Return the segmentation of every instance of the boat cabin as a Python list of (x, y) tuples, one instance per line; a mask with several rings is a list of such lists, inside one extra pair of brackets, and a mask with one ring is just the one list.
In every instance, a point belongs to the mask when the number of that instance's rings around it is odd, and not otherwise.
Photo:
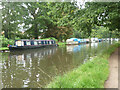
[(35, 45), (33, 46), (38, 45), (52, 45), (57, 43), (53, 40), (28, 40), (22, 39), (20, 40), (16, 40), (14, 46), (32, 46)]
[(11, 50), (17, 50), (30, 49), (38, 48), (46, 46), (58, 46), (58, 44), (55, 44), (57, 43), (53, 40), (40, 40), (36, 39), (36, 40), (25, 39), (21, 39), (19, 40), (15, 40), (15, 42), (13, 46), (12, 45), (8, 45), (9, 49), (9, 50), (13, 51)]

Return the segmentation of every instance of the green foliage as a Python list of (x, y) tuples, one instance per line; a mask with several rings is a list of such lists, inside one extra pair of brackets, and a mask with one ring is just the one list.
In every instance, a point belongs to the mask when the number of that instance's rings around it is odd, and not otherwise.
[[(107, 78), (108, 74), (108, 64), (107, 60), (106, 60), (102, 58), (101, 59), (97, 57), (98, 58), (93, 59), (95, 60), (90, 61), (85, 64), (84, 64), (76, 69), (75, 69), (72, 71), (67, 73), (62, 76), (57, 77), (53, 82), (48, 85), (48, 88), (103, 88), (104, 82)], [(102, 64), (99, 64), (100, 63)]]
[(86, 62), (86, 63), (71, 71), (66, 73), (62, 76), (57, 76), (51, 83), (47, 85), (47, 88), (104, 88), (104, 85), (105, 79), (106, 81), (109, 74), (109, 71), (108, 60), (107, 60), (108, 58), (115, 49), (119, 46), (120, 46), (120, 43), (118, 43), (116, 44), (111, 46), (101, 54), (96, 57), (95, 58), (91, 60)]
[(22, 39), (19, 37), (15, 37), (15, 41), (16, 40)]
[(58, 40), (57, 39), (53, 37), (48, 37), (50, 38), (43, 38), (43, 40), (55, 40), (57, 43)]
[(66, 46), (66, 42), (58, 42), (59, 47), (65, 47)]
[(23, 20), (20, 14), (20, 11), (18, 5), (20, 5), (20, 3), (15, 2), (17, 3), (7, 2), (3, 2), (2, 5), (3, 6), (2, 11), (2, 31), (6, 32), (4, 33), (5, 37), (9, 39), (13, 39), (16, 34), (16, 30), (17, 32), (19, 28), (18, 25), (19, 24), (21, 24), (21, 22), (19, 21)]
[(2, 47), (7, 47), (8, 43), (9, 44), (13, 45), (14, 44), (14, 40), (8, 39), (3, 36), (0, 36), (0, 40), (2, 43)]
[(91, 37), (105, 38), (110, 38), (108, 37), (113, 38), (119, 38), (120, 34), (120, 32), (116, 31), (118, 30), (110, 31), (109, 32), (109, 28), (106, 28), (102, 26), (96, 26), (96, 27), (92, 29), (91, 33)]
[(47, 4), (49, 9), (49, 12), (47, 13), (49, 17), (50, 17), (54, 27), (51, 27), (51, 30), (49, 25), (48, 28), (49, 28), (48, 31), (45, 32), (46, 37), (48, 36), (49, 38), (49, 35), (56, 37), (59, 41), (65, 40), (71, 36), (73, 32), (72, 27), (72, 23), (74, 16), (74, 11), (79, 8), (75, 6), (76, 4), (76, 2), (70, 3), (72, 2), (61, 2), (63, 3), (59, 2), (55, 2), (55, 3), (52, 2)]
[[(92, 31), (93, 31), (93, 26), (94, 28), (97, 24), (97, 26), (101, 26), (105, 27), (109, 29), (106, 33), (105, 31), (105, 34), (108, 33), (107, 37), (120, 37), (120, 28), (119, 21), (120, 17), (118, 11), (120, 11), (119, 6), (120, 8), (120, 2), (113, 2), (115, 3), (107, 2), (86, 2), (85, 7), (85, 8), (80, 9), (76, 10), (76, 14), (74, 15), (77, 16), (73, 19), (74, 25), (73, 29), (76, 30), (80, 31), (81, 35), (81, 37), (85, 37), (84, 36), (88, 37), (90, 36)], [(97, 37), (101, 37), (103, 38), (99, 32), (97, 32), (95, 33), (99, 36)], [(115, 30), (116, 31), (118, 32), (115, 33)], [(113, 32), (110, 31), (114, 31), (114, 34)], [(94, 36), (93, 34), (92, 36)], [(111, 34), (112, 33), (112, 36)]]
[(91, 33), (91, 37), (106, 38), (109, 38), (110, 36), (109, 29), (102, 26), (100, 27), (101, 26), (98, 27), (97, 25), (96, 27), (92, 29)]
[(118, 11), (120, 10), (119, 6), (120, 8), (120, 2), (112, 2), (114, 3), (110, 2), (98, 2), (100, 3), (96, 2), (90, 2), (86, 3), (86, 8), (88, 12), (88, 13), (92, 13), (87, 16), (91, 16), (92, 23), (97, 25), (98, 26), (102, 26), (107, 27), (111, 30), (110, 31), (116, 30), (116, 29), (120, 31), (120, 27), (119, 22), (120, 17)]
[[(85, 4), (85, 8), (78, 8), (77, 2), (73, 1), (75, 2), (15, 2), (17, 3), (9, 2), (3, 2), (2, 5), (3, 6), (2, 13), (2, 31), (4, 31), (4, 34), (6, 38), (11, 39), (15, 39), (15, 37), (18, 37), (23, 39), (26, 38), (30, 39), (33, 38), (38, 39), (39, 35), (40, 36), (43, 38), (53, 37), (57, 39), (59, 41), (66, 40), (66, 39), (71, 37), (86, 38), (93, 36), (93, 38), (96, 33), (97, 35), (97, 37), (104, 38), (104, 36), (105, 35), (108, 35), (105, 37), (111, 37), (116, 38), (120, 37), (120, 27), (119, 22), (120, 16), (118, 12), (119, 10), (120, 12), (119, 6), (120, 8), (120, 2), (98, 2), (86, 2)], [(97, 26), (101, 26), (105, 27), (110, 30), (103, 31), (94, 29), (93, 28)], [(26, 32), (24, 34), (19, 31), (22, 30)], [(104, 35), (103, 35), (101, 35), (101, 32), (103, 32)]]
[(9, 50), (9, 48), (7, 47), (1, 47), (0, 50)]

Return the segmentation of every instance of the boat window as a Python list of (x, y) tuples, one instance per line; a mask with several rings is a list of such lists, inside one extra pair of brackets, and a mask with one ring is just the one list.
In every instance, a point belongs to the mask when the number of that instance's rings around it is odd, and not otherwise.
[(36, 40), (35, 42), (34, 40), (34, 45), (38, 45)]
[(45, 41), (45, 44), (47, 44), (47, 41)]
[(50, 44), (49, 40), (48, 43), (49, 44)]
[(53, 41), (53, 44), (55, 44), (55, 41)]
[(53, 41), (51, 41), (51, 44), (53, 44)]
[(38, 41), (39, 46), (41, 43), (41, 41)]
[(27, 45), (31, 45), (29, 40), (28, 42), (27, 40)]
[(34, 45), (34, 41), (31, 41), (31, 45)]
[(26, 41), (24, 41), (24, 45), (26, 45)]
[(52, 44), (50, 40), (49, 43), (50, 44)]
[(42, 40), (41, 43), (42, 44), (44, 44)]
[(41, 41), (42, 44), (45, 44), (45, 41)]
[(19, 46), (23, 45), (22, 44), (22, 42), (20, 41), (16, 41), (16, 45)]

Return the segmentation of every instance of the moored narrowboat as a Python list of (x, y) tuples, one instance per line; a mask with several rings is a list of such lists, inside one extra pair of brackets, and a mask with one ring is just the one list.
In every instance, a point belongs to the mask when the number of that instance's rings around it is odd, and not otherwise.
[(53, 40), (40, 40), (36, 39), (36, 40), (25, 39), (21, 39), (19, 40), (15, 40), (15, 41), (14, 45), (8, 45), (10, 51), (11, 50), (17, 50), (30, 49), (38, 48), (43, 47), (54, 46), (58, 46), (58, 44), (55, 44), (57, 43)]
[(91, 38), (91, 41), (92, 43), (99, 42), (99, 39), (97, 38)]

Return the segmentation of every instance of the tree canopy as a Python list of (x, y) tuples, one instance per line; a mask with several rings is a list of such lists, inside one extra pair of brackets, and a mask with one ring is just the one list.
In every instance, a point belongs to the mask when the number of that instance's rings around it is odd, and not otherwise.
[(35, 38), (37, 39), (39, 37), (43, 38), (54, 37), (59, 40), (66, 40), (67, 38), (74, 37), (83, 38), (96, 37), (103, 38), (110, 37), (117, 38), (115, 37), (120, 37), (120, 24), (119, 26), (120, 16), (119, 12), (120, 10), (120, 2), (86, 2), (84, 8), (80, 6), (80, 8), (78, 7), (77, 2), (3, 2), (2, 5), (2, 31), (4, 31), (4, 33), (5, 37), (11, 39), (15, 39), (15, 37), (24, 38)]

